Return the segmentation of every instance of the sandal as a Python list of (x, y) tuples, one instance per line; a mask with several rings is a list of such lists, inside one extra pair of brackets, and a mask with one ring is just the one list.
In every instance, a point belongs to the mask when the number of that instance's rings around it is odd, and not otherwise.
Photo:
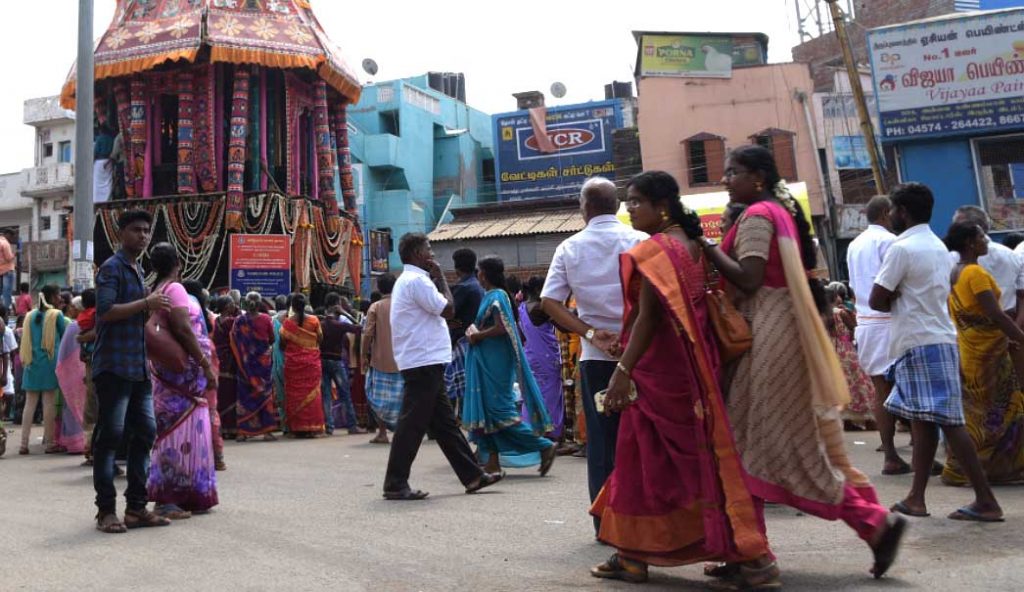
[(550, 470), (556, 457), (556, 451), (555, 446), (552, 446), (541, 452), (541, 463), (539, 469), (540, 476), (545, 477)]
[(142, 509), (136, 510), (125, 510), (124, 524), (127, 529), (154, 527), (161, 527), (170, 525), (172, 521), (167, 518), (156, 514), (143, 507)]
[(97, 514), (96, 519), (96, 529), (103, 533), (114, 534), (119, 534), (126, 533), (127, 529), (124, 523), (119, 520), (115, 512), (102, 512)]
[(712, 583), (710, 587), (715, 590), (752, 591), (765, 591), (782, 589), (782, 584), (780, 578), (780, 572), (776, 562), (773, 561), (764, 567), (753, 567), (745, 565), (740, 565), (738, 574), (731, 578)]
[(485, 472), (474, 484), (466, 488), (466, 494), (472, 494), (477, 492), (484, 488), (488, 487), (497, 483), (503, 479), (507, 474), (503, 471), (496, 473), (489, 473)]
[(383, 496), (386, 500), (393, 501), (415, 501), (422, 500), (428, 497), (429, 493), (419, 490), (404, 490), (406, 491), (394, 492), (384, 492)]
[(618, 580), (630, 583), (646, 583), (648, 580), (648, 568), (647, 564), (622, 558), (616, 553), (603, 563), (593, 567), (590, 571), (591, 575), (596, 578)]
[(369, 443), (374, 444), (388, 444), (390, 443), (388, 438), (385, 434), (384, 436), (378, 435), (369, 441)]
[(25, 446), (23, 446), (19, 448), (19, 455), (29, 455), (30, 453), (29, 448)]
[(721, 563), (709, 563), (704, 565), (703, 572), (706, 577), (722, 579), (727, 579), (736, 577), (740, 574), (741, 568), (741, 563), (732, 563), (725, 562)]
[(178, 520), (190, 519), (192, 515), (191, 511), (184, 510), (175, 505), (167, 505), (163, 506), (155, 506), (155, 514), (157, 515), (173, 521)]
[(871, 572), (876, 580), (882, 578), (895, 561), (909, 521), (896, 513), (887, 521), (887, 528), (876, 546), (872, 548), (874, 556), (874, 563)]

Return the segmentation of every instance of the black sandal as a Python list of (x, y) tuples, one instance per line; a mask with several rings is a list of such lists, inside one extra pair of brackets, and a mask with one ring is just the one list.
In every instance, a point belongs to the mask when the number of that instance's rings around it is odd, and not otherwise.
[(871, 571), (875, 579), (882, 578), (895, 561), (900, 547), (901, 541), (908, 525), (908, 520), (901, 516), (893, 514), (893, 521), (888, 523), (888, 527), (877, 546), (872, 549), (874, 556), (874, 564)]
[(646, 583), (648, 580), (648, 568), (647, 564), (622, 558), (616, 553), (603, 563), (593, 567), (590, 571), (591, 575), (596, 578), (618, 580), (630, 583)]
[(428, 497), (429, 493), (419, 490), (404, 490), (406, 491), (394, 492), (384, 492), (383, 496), (385, 500), (394, 501), (413, 501), (422, 500)]
[(477, 492), (484, 488), (488, 487), (497, 483), (503, 479), (507, 474), (503, 471), (496, 473), (490, 473), (484, 472), (477, 482), (466, 488), (466, 494), (472, 494)]
[(546, 476), (550, 470), (557, 455), (555, 446), (551, 446), (551, 447), (541, 452), (541, 462), (539, 472), (542, 477)]
[(704, 565), (703, 572), (706, 577), (722, 579), (727, 579), (736, 577), (740, 574), (741, 568), (741, 563), (732, 563), (725, 562), (721, 563), (709, 563)]

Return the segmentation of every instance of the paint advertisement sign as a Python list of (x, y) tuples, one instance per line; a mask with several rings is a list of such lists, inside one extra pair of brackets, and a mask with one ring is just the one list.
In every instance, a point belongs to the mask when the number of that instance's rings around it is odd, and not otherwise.
[(291, 293), (291, 243), (288, 235), (271, 235), (231, 234), (229, 249), (230, 288), (239, 290), (243, 295), (250, 291), (256, 291), (265, 297), (270, 298)]
[(765, 58), (761, 43), (753, 36), (662, 34), (645, 34), (641, 36), (639, 72), (642, 76), (731, 78), (733, 67), (765, 64)]
[(840, 170), (847, 169), (871, 169), (871, 163), (870, 159), (863, 136), (858, 135), (856, 136), (833, 136), (832, 143), (835, 167)]
[(982, 132), (1024, 127), (1024, 8), (935, 19), (926, 22), (876, 29), (868, 33), (868, 44), (876, 95), (878, 99), (883, 139), (888, 141), (926, 137), (975, 134)]
[(597, 175), (613, 178), (615, 169), (612, 154), (612, 132), (622, 126), (622, 104), (620, 100), (609, 100), (569, 106), (549, 108), (545, 117), (546, 133), (555, 148), (555, 152), (544, 152), (538, 142), (527, 110), (494, 115), (495, 160), (496, 188), (499, 200), (515, 200), (577, 196), (584, 179)]
[(391, 248), (391, 232), (388, 230), (369, 230), (369, 237), (370, 270), (372, 274), (383, 274), (389, 272), (389, 259)]

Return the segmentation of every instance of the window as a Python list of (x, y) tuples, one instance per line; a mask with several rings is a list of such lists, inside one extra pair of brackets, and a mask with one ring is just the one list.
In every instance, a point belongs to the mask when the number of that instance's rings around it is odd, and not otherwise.
[(40, 229), (43, 231), (47, 231), (51, 229), (51, 216), (45, 216), (40, 218)]
[(69, 141), (63, 141), (59, 143), (59, 162), (64, 163), (70, 163), (72, 159), (71, 142)]
[(49, 158), (53, 156), (53, 143), (44, 143), (43, 148), (43, 154), (44, 158)]
[(399, 117), (399, 111), (388, 111), (380, 113), (381, 133), (399, 136), (400, 134)]
[(768, 128), (750, 137), (752, 142), (765, 148), (773, 153), (780, 176), (788, 182), (798, 181), (795, 153), (795, 134), (789, 131), (773, 128)]
[(975, 140), (974, 145), (977, 163), (978, 182), (984, 206), (993, 219), (994, 231), (998, 231), (1024, 228), (1024, 134), (1003, 137)]
[(725, 150), (724, 138), (708, 133), (702, 132), (683, 141), (686, 157), (688, 176), (688, 186), (719, 184), (724, 172)]

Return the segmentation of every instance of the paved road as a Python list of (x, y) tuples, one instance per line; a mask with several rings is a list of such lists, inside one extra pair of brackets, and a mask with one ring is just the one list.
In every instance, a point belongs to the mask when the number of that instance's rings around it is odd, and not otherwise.
[[(272, 590), (415, 591), (480, 590), (705, 590), (699, 567), (652, 569), (652, 582), (643, 588), (592, 579), (587, 569), (607, 557), (611, 550), (593, 542), (590, 520), (585, 513), (585, 461), (560, 457), (547, 479), (519, 470), (488, 493), (466, 497), (437, 447), (426, 442), (413, 471), (413, 485), (431, 492), (429, 500), (417, 503), (384, 502), (379, 495), (388, 448), (367, 443), (369, 436), (340, 436), (308, 441), (227, 443), (228, 471), (219, 474), (220, 505), (213, 512), (166, 528), (131, 532), (126, 535), (103, 535), (93, 530), (91, 473), (78, 466), (81, 457), (17, 456), (16, 445), (0, 462), (2, 572), (0, 590), (90, 591), (139, 590), (226, 590), (232, 592)], [(950, 521), (942, 517), (970, 498), (969, 491), (941, 486), (936, 480), (930, 495), (932, 519), (915, 519), (900, 560), (886, 579), (875, 583), (867, 574), (871, 554), (849, 528), (780, 508), (769, 508), (769, 535), (781, 565), (787, 590), (1019, 590), (1024, 588), (1024, 569), (1019, 556), (1024, 543), (1024, 488), (1002, 488), (997, 491), (1009, 518), (1006, 524), (985, 525)], [(855, 463), (874, 476), (880, 469), (874, 433), (846, 435)], [(906, 489), (909, 477), (875, 477), (883, 503), (893, 503)]]

